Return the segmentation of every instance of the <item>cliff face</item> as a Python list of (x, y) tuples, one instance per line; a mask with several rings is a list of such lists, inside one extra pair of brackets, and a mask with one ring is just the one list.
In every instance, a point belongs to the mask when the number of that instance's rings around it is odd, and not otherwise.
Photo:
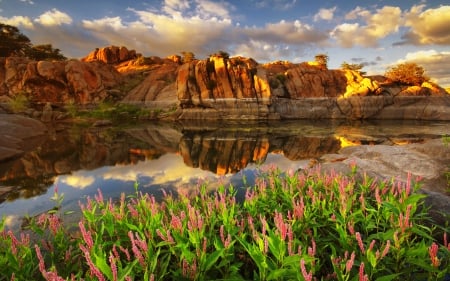
[(177, 92), (179, 103), (183, 109), (179, 119), (316, 119), (339, 118), (362, 119), (370, 118), (385, 119), (433, 119), (450, 120), (450, 113), (448, 109), (450, 103), (450, 97), (445, 90), (434, 84), (427, 82), (420, 86), (403, 86), (391, 83), (384, 78), (362, 77), (359, 72), (348, 70), (331, 70), (306, 63), (294, 64), (287, 62), (275, 62), (261, 65), (250, 59), (238, 58), (226, 58), (213, 56), (206, 60), (194, 61), (183, 65), (178, 69), (177, 84)]
[(82, 104), (86, 104), (101, 101), (109, 97), (109, 90), (111, 90), (121, 83), (122, 77), (112, 66), (99, 62), (83, 62), (76, 60), (48, 62), (50, 61), (31, 61), (25, 58), (13, 57), (7, 58), (0, 58), (0, 96), (5, 96), (10, 99), (19, 94), (25, 94), (33, 101), (37, 103), (44, 103), (48, 102), (58, 104), (72, 102)]

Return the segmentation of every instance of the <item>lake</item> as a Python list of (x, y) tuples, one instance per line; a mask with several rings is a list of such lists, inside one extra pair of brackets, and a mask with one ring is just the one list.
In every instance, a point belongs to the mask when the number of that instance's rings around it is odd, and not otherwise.
[(87, 196), (93, 198), (100, 189), (104, 197), (119, 198), (121, 193), (134, 194), (136, 184), (139, 191), (152, 194), (159, 200), (164, 192), (174, 194), (191, 192), (204, 183), (209, 183), (208, 188), (213, 189), (219, 186), (232, 184), (238, 191), (238, 196), (242, 196), (261, 168), (275, 166), (283, 170), (296, 170), (307, 167), (313, 162), (320, 161), (320, 156), (338, 152), (343, 146), (364, 144), (373, 145), (381, 144), (400, 145), (450, 135), (449, 122), (379, 121), (346, 121), (340, 120), (313, 122), (309, 121), (248, 122), (210, 122), (202, 121), (166, 122), (141, 122), (135, 125), (123, 125), (112, 127), (85, 127), (67, 124), (59, 124), (42, 137), (32, 140), (34, 149), (27, 152), (20, 158), (0, 163), (0, 218), (5, 217), (7, 227), (16, 229), (24, 223), (24, 216), (34, 216), (52, 209), (56, 205), (51, 199), (56, 189), (65, 196), (61, 211), (76, 211), (66, 220), (77, 219), (80, 202), (84, 203)]

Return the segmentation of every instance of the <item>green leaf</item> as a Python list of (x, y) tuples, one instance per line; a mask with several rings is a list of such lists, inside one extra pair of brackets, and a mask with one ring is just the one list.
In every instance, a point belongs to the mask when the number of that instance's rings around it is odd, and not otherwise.
[(100, 269), (101, 272), (106, 275), (106, 277), (110, 280), (114, 279), (113, 278), (111, 269), (107, 262), (104, 254), (100, 255), (97, 255), (95, 252), (94, 255), (95, 259), (94, 262), (95, 266)]
[(392, 280), (401, 275), (401, 273), (396, 273), (398, 274), (393, 274), (380, 277), (375, 280), (376, 281), (388, 281)]
[(207, 256), (205, 265), (204, 270), (207, 271), (212, 267), (223, 254), (224, 250), (222, 249), (220, 250), (218, 250)]

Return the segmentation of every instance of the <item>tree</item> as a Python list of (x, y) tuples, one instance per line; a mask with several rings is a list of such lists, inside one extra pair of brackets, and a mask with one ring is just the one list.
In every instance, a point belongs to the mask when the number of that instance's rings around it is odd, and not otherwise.
[(0, 57), (8, 57), (14, 55), (24, 55), (27, 50), (31, 47), (30, 39), (26, 36), (21, 33), (17, 27), (11, 26), (6, 24), (0, 23)]
[(67, 58), (63, 55), (61, 54), (59, 49), (54, 49), (51, 44), (45, 44), (41, 45), (37, 45), (33, 46), (27, 50), (26, 49), (26, 54), (29, 58), (40, 61), (43, 60), (66, 60)]
[(181, 53), (183, 56), (183, 60), (182, 58), (183, 63), (187, 63), (193, 61), (195, 58), (195, 56), (193, 52), (187, 51), (182, 51)]
[(329, 56), (325, 54), (322, 53), (320, 54), (315, 55), (315, 62), (319, 65), (324, 67), (327, 68), (327, 64), (329, 59)]
[(360, 70), (364, 67), (364, 64), (360, 63), (361, 64), (353, 64), (355, 63), (350, 64), (344, 61), (341, 65), (341, 67), (343, 70), (347, 70), (356, 71), (360, 73), (361, 75), (365, 75), (367, 73)]
[(430, 79), (424, 74), (425, 72), (424, 68), (414, 63), (408, 62), (410, 63), (405, 63), (399, 64), (390, 68), (386, 71), (385, 76), (391, 80), (391, 81), (396, 82), (403, 84), (410, 85), (420, 85), (424, 82)]

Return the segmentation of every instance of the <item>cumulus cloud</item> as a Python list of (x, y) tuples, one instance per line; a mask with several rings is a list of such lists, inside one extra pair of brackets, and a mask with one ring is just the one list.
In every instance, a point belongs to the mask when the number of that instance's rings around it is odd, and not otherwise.
[(385, 6), (382, 8), (377, 10), (375, 14), (358, 7), (346, 15), (346, 18), (353, 19), (362, 19), (365, 23), (361, 25), (358, 23), (344, 23), (336, 26), (330, 35), (337, 41), (340, 46), (348, 48), (357, 45), (365, 47), (374, 47), (378, 46), (378, 40), (386, 37), (398, 31), (401, 24), (402, 17), (401, 16), (401, 10), (399, 7)]
[(91, 185), (95, 182), (95, 177), (93, 176), (87, 176), (82, 174), (84, 173), (80, 172), (77, 172), (72, 175), (60, 178), (61, 183), (63, 183), (77, 189), (83, 189)]
[(318, 30), (307, 24), (305, 24), (298, 20), (292, 21), (285, 21), (283, 20), (277, 23), (269, 23), (262, 27), (250, 27), (244, 28), (243, 32), (250, 38), (257, 41), (263, 41), (271, 43), (305, 44), (312, 43), (320, 43), (327, 39), (327, 34)]
[(450, 45), (450, 6), (448, 5), (441, 6), (438, 8), (424, 10), (425, 6), (423, 5), (418, 5), (413, 7), (405, 14), (405, 25), (411, 29), (402, 37), (403, 41), (397, 44), (431, 45), (429, 44), (446, 45)]
[(333, 19), (334, 15), (334, 11), (335, 12), (337, 7), (335, 5), (335, 7), (328, 9), (323, 9), (325, 8), (320, 9), (318, 13), (314, 16), (314, 21), (325, 20), (329, 21)]
[(29, 29), (33, 29), (34, 27), (32, 20), (28, 17), (22, 16), (14, 16), (10, 18), (8, 18), (0, 16), (0, 22), (1, 22), (8, 25), (19, 27), (24, 27)]
[(71, 24), (72, 22), (72, 18), (67, 14), (56, 9), (52, 9), (52, 10), (46, 12), (38, 17), (35, 21), (45, 26), (58, 26), (64, 24)]
[(435, 81), (441, 86), (446, 87), (450, 87), (450, 69), (447, 67), (442, 67), (445, 66), (450, 65), (450, 52), (446, 51), (441, 52), (432, 49), (428, 50), (422, 50), (415, 52), (406, 53), (405, 57), (397, 61), (396, 64), (401, 63), (409, 62), (413, 62), (420, 66), (424, 68), (426, 73), (431, 79)]

